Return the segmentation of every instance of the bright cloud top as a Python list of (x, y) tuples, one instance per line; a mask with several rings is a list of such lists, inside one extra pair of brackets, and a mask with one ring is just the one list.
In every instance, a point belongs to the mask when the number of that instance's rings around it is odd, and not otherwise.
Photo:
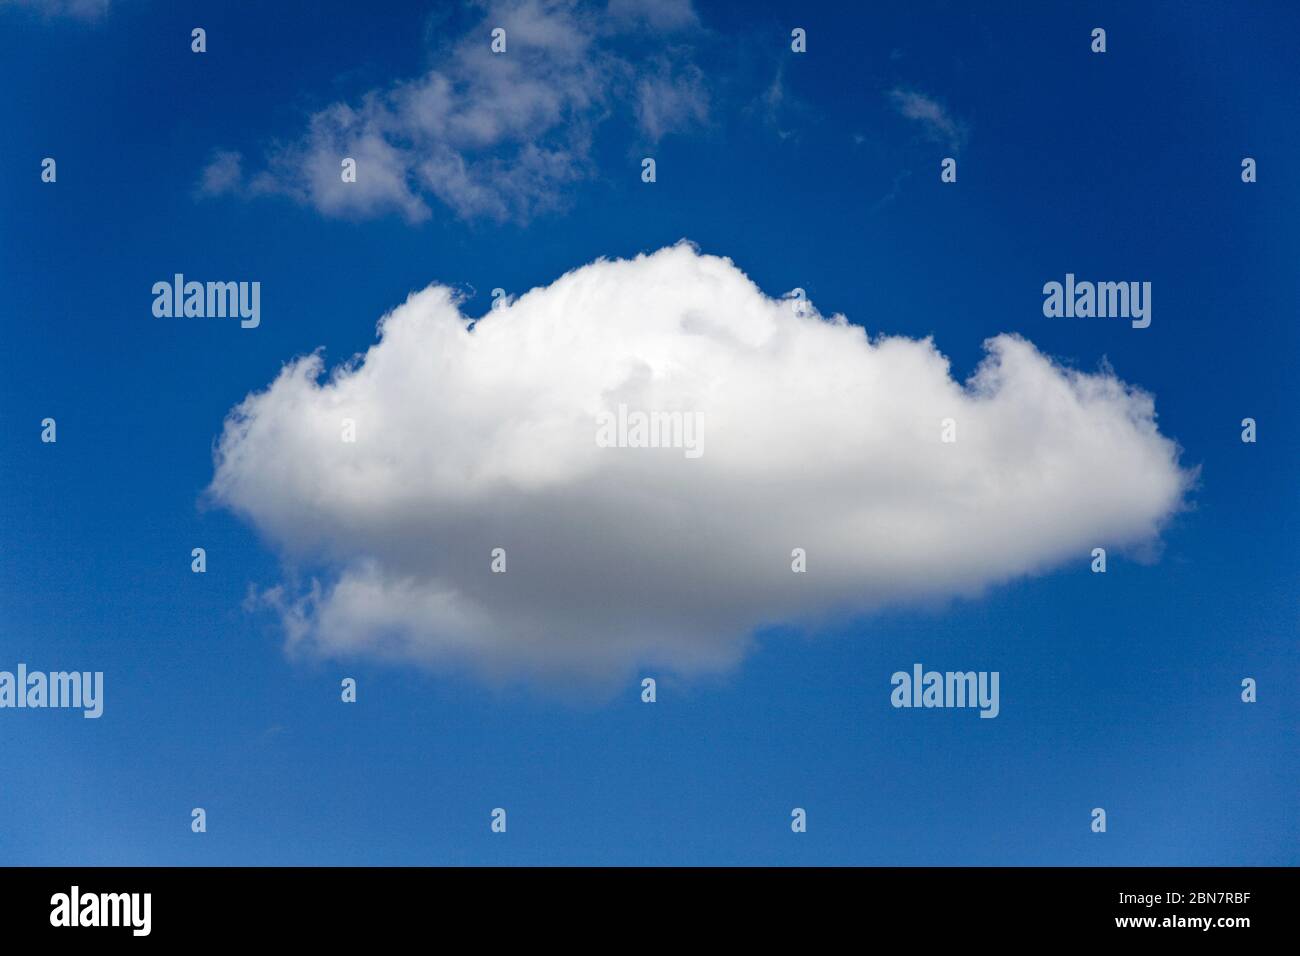
[[(1179, 468), (1177, 447), (1155, 427), (1153, 400), (1107, 373), (1085, 374), (1058, 367), (1022, 338), (1002, 334), (987, 341), (987, 359), (963, 385), (930, 340), (868, 336), (863, 328), (766, 296), (730, 261), (681, 244), (632, 260), (594, 262), (475, 321), (462, 314), (452, 289), (430, 285), (380, 320), (378, 344), (326, 377), (319, 354), (301, 358), (231, 412), (219, 443), (211, 494), (252, 522), (282, 552), (291, 581), (261, 595), (281, 611), (291, 646), (333, 657), (368, 655), (508, 677), (540, 675), (609, 682), (641, 664), (693, 674), (725, 668), (740, 658), (755, 628), (776, 622), (810, 625), (896, 603), (974, 594), (991, 585), (1067, 563), (1086, 568), (1091, 548), (1147, 544), (1182, 502), (1190, 474)], [(698, 415), (702, 454), (690, 458), (679, 448), (600, 447), (597, 422), (620, 407)], [(506, 574), (489, 569), (494, 547), (507, 552)], [(807, 552), (807, 573), (790, 570), (795, 547)], [(941, 441), (943, 419), (955, 421), (956, 442)], [(345, 418), (355, 422), (355, 442), (342, 441)]]

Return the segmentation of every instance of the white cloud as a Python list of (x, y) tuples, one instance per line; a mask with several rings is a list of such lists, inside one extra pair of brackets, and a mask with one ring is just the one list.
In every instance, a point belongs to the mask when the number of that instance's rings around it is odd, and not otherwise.
[[(384, 317), (370, 351), (326, 376), (319, 354), (291, 361), (271, 385), (232, 410), (219, 443), (211, 495), (252, 522), (284, 557), (287, 581), (264, 598), (281, 611), (291, 646), (333, 657), (365, 655), (489, 674), (613, 681), (640, 664), (691, 674), (727, 668), (741, 656), (755, 627), (782, 622), (809, 625), (891, 604), (950, 598), (1065, 564), (1086, 569), (1092, 547), (1148, 546), (1183, 499), (1189, 477), (1155, 423), (1153, 401), (1108, 373), (1085, 374), (1060, 368), (1021, 338), (1001, 334), (987, 341), (988, 358), (968, 382), (958, 384), (932, 341), (869, 335), (840, 317), (795, 316), (791, 301), (768, 298), (728, 260), (679, 244), (646, 257), (589, 264), (474, 321), (464, 317), (450, 288), (430, 285)], [(690, 460), (680, 450), (596, 447), (596, 416), (623, 403), (633, 409), (693, 412), (703, 416), (704, 455)], [(488, 555), (506, 548), (508, 573), (491, 574)], [(807, 574), (789, 569), (795, 546), (808, 552)], [(956, 419), (957, 443), (939, 441), (944, 418)], [(345, 417), (356, 421), (356, 443), (340, 440)]]
[[(564, 186), (591, 175), (591, 147), (595, 129), (615, 112), (637, 120), (651, 140), (700, 122), (707, 116), (708, 96), (701, 71), (682, 61), (690, 52), (676, 43), (670, 50), (658, 39), (660, 29), (676, 31), (696, 23), (689, 3), (675, 3), (651, 16), (644, 4), (624, 2), (614, 16), (587, 4), (550, 0), (497, 0), (485, 6), (482, 20), (435, 58), (436, 66), (421, 77), (373, 90), (351, 103), (337, 102), (311, 115), (304, 135), (270, 151), (264, 169), (246, 182), (241, 177), (225, 182), (224, 191), (246, 195), (285, 193), (329, 216), (360, 218), (396, 212), (413, 222), (429, 218), (434, 200), (461, 217), (524, 221), (564, 204)], [(357, 159), (357, 182), (342, 183), (339, 166), (344, 156)], [(507, 52), (495, 55), (489, 47), (492, 29), (506, 29)], [(637, 31), (630, 43), (620, 39), (627, 31)], [(214, 178), (210, 166), (203, 180)]]
[(951, 116), (947, 109), (935, 99), (917, 91), (897, 88), (889, 92), (889, 99), (896, 110), (905, 118), (918, 122), (930, 139), (946, 143), (954, 150), (959, 149), (966, 137), (966, 128)]

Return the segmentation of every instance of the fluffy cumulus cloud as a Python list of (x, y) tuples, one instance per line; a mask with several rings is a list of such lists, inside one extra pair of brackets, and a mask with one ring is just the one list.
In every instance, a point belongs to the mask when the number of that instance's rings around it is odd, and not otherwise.
[[(269, 150), (264, 162), (245, 176), (241, 154), (218, 151), (199, 179), (204, 194), (289, 195), (329, 216), (360, 218), (396, 212), (414, 223), (428, 218), (441, 206), (460, 218), (523, 221), (563, 205), (566, 185), (591, 175), (594, 131), (609, 117), (622, 114), (649, 142), (707, 120), (709, 99), (702, 72), (691, 63), (688, 38), (699, 26), (688, 0), (660, 4), (631, 0), (615, 0), (608, 6), (564, 0), (496, 0), (484, 6), (482, 18), (434, 58), (436, 65), (424, 75), (372, 90), (351, 102), (335, 102), (309, 116), (303, 134)], [(356, 182), (342, 182), (340, 163), (346, 156), (356, 160)], [(497, 27), (505, 31), (505, 53), (491, 51), (492, 34)]]
[[(732, 263), (683, 243), (634, 260), (596, 261), (475, 320), (465, 317), (451, 288), (429, 286), (383, 317), (370, 351), (328, 373), (318, 353), (290, 362), (274, 382), (232, 410), (219, 442), (211, 494), (254, 524), (284, 555), (287, 581), (258, 595), (281, 612), (291, 645), (331, 657), (367, 655), (507, 677), (547, 675), (595, 682), (622, 679), (638, 663), (690, 674), (727, 668), (740, 658), (757, 627), (780, 623), (811, 627), (892, 604), (950, 598), (1067, 563), (1084, 567), (1093, 546), (1148, 545), (1182, 502), (1188, 480), (1174, 443), (1157, 430), (1152, 399), (1103, 370), (1092, 375), (1059, 367), (1022, 338), (1002, 334), (986, 341), (987, 358), (968, 381), (958, 382), (933, 341), (869, 335), (863, 328), (763, 293)], [(637, 412), (681, 413), (699, 432), (661, 432), (661, 444), (695, 447), (610, 447), (621, 405), (632, 445)], [(490, 570), (492, 549), (506, 549), (506, 573)], [(794, 548), (807, 552), (807, 573), (791, 572)], [(955, 421), (957, 442), (941, 441), (943, 419)], [(355, 422), (355, 442), (343, 441), (344, 420)]]

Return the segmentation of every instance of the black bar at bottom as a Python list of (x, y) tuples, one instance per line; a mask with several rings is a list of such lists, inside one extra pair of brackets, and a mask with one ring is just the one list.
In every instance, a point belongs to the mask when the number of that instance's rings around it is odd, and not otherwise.
[(1187, 941), (1195, 937), (1222, 943), (1291, 935), (1295, 922), (1295, 868), (1134, 868), (608, 869), (274, 868), (0, 868), (0, 918), (6, 943), (21, 939), (88, 944), (117, 940), (209, 943), (278, 940), (302, 943), (401, 942), (422, 931), (469, 933), (457, 944), (506, 941), (668, 946), (709, 937), (733, 943), (824, 938), (829, 931), (862, 935), (904, 930), (918, 941), (1095, 938)]

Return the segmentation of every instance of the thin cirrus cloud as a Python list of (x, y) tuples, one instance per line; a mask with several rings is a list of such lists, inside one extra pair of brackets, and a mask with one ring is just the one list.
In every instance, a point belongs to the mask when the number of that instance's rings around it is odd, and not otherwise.
[[(310, 115), (300, 137), (268, 150), (264, 162), (245, 175), (245, 157), (232, 150), (218, 150), (200, 177), (200, 194), (287, 195), (332, 217), (365, 218), (397, 212), (412, 223), (428, 219), (438, 206), (461, 218), (522, 222), (563, 205), (566, 186), (592, 175), (592, 143), (597, 128), (612, 115), (624, 114), (649, 142), (708, 120), (709, 96), (703, 73), (691, 61), (683, 39), (699, 28), (690, 2), (654, 4), (638, 0), (614, 0), (607, 8), (558, 0), (499, 0), (486, 6), (482, 20), (437, 57), (437, 65), (422, 76), (368, 92), (352, 102), (336, 102)], [(345, 156), (357, 160), (357, 181), (344, 184), (339, 173)], [(493, 29), (506, 30), (506, 53), (494, 54), (490, 47)]]
[[(251, 594), (252, 602), (277, 610), (293, 651), (339, 659), (372, 658), (503, 679), (525, 678), (611, 685), (642, 665), (689, 675), (726, 670), (742, 658), (757, 628), (781, 623), (810, 628), (887, 606), (977, 595), (991, 586), (1067, 564), (1086, 567), (1093, 546), (1148, 548), (1183, 502), (1193, 474), (1180, 466), (1177, 445), (1158, 431), (1152, 398), (1104, 369), (1092, 374), (1065, 369), (1013, 334), (992, 337), (979, 370), (959, 383), (933, 341), (884, 336), (766, 295), (731, 262), (681, 243), (648, 256), (590, 263), (474, 321), (462, 314), (455, 291), (432, 284), (383, 317), (367, 354), (328, 373), (319, 353), (299, 358), (230, 412), (216, 449), (210, 496), (254, 525), (283, 559), (283, 581)], [(699, 415), (701, 455), (689, 458), (680, 448), (600, 447), (597, 417), (619, 407)], [(506, 549), (506, 574), (490, 570), (494, 548)], [(807, 552), (807, 573), (790, 570), (794, 548)], [(957, 442), (941, 441), (942, 422), (956, 422)], [(355, 424), (355, 442), (342, 441), (345, 418)]]
[(64, 17), (85, 20), (96, 20), (105, 16), (109, 10), (110, 0), (0, 0), (0, 7), (8, 6), (36, 11), (49, 18)]
[(967, 126), (954, 118), (945, 106), (932, 97), (912, 89), (895, 88), (888, 92), (889, 103), (901, 116), (918, 124), (928, 139), (946, 144), (955, 151), (963, 145), (967, 136)]

